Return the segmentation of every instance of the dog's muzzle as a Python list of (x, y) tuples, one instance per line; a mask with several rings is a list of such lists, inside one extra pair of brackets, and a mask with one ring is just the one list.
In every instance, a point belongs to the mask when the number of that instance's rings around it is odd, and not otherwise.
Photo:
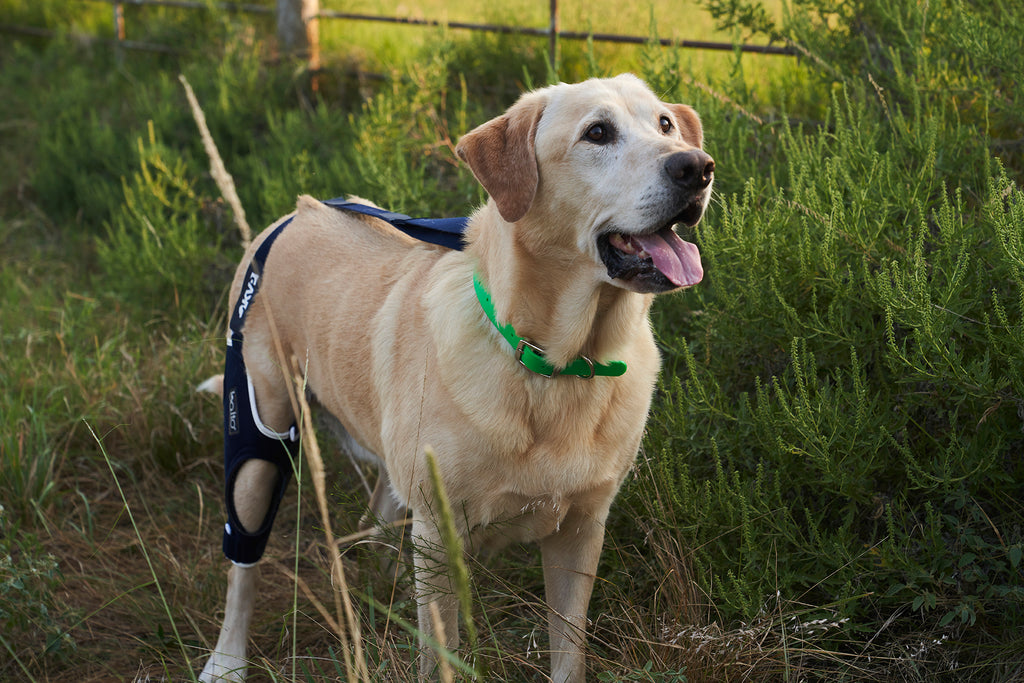
[(677, 197), (677, 213), (667, 222), (650, 230), (636, 231), (614, 231), (602, 234), (598, 239), (598, 251), (610, 278), (621, 281), (633, 291), (657, 293), (698, 284), (704, 276), (698, 246), (681, 238), (674, 229), (675, 225), (695, 226), (702, 217), (707, 204), (714, 175), (715, 163), (709, 155), (697, 148), (671, 154), (664, 162), (664, 171)]

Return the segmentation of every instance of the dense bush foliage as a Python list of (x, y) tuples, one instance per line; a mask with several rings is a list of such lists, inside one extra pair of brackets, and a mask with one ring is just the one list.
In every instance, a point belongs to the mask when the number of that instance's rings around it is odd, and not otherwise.
[[(979, 27), (975, 34), (1006, 35), (999, 3), (979, 15), (953, 3), (852, 3), (841, 5), (807, 2), (777, 32), (808, 48), (834, 92), (826, 121), (813, 125), (769, 124), (758, 128), (756, 148), (770, 138), (776, 157), (766, 169), (724, 189), (718, 210), (699, 228), (707, 281), (663, 313), (679, 322), (678, 334), (663, 338), (675, 372), (668, 373), (648, 445), (656, 480), (692, 553), (693, 574), (721, 617), (748, 621), (783, 604), (816, 606), (808, 614), (840, 621), (833, 646), (852, 655), (891, 654), (918, 645), (923, 660), (959, 661), (953, 680), (969, 676), (960, 666), (1021, 658), (1024, 640), (1010, 636), (1001, 649), (990, 642), (1024, 626), (1024, 458), (1024, 278), (1024, 195), (1015, 181), (1024, 170), (1016, 156), (991, 157), (1022, 132), (1008, 87), (1021, 68), (1009, 45), (984, 57), (993, 70), (975, 69), (974, 56), (962, 51), (965, 22)], [(741, 146), (718, 146), (720, 129), (710, 126), (710, 142), (723, 175)], [(963, 101), (953, 89), (970, 81), (979, 97)], [(947, 654), (948, 641), (969, 644), (968, 653)], [(734, 8), (734, 21), (760, 16)], [(895, 662), (905, 672), (921, 666)]]

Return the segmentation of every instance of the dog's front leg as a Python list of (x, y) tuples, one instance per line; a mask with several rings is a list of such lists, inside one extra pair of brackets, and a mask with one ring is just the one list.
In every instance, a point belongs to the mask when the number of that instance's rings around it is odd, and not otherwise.
[(249, 629), (253, 614), (256, 582), (258, 569), (254, 566), (242, 566), (234, 565), (230, 568), (224, 619), (217, 643), (199, 678), (204, 683), (212, 683), (218, 681), (244, 681), (246, 674), (246, 652)]
[[(420, 634), (420, 650), (418, 660), (419, 680), (431, 679), (437, 665), (438, 653), (435, 646), (428, 642), (427, 637), (435, 639), (448, 650), (456, 650), (459, 644), (458, 615), (458, 600), (452, 588), (451, 577), (446, 550), (436, 524), (416, 518), (413, 523), (413, 529), (418, 627)], [(439, 627), (444, 634), (438, 632)]]
[(586, 674), (584, 651), (587, 623), (587, 611), (604, 537), (603, 517), (599, 519), (588, 513), (574, 507), (562, 522), (558, 531), (540, 541), (544, 571), (545, 589), (549, 610), (549, 623), (552, 681), (556, 683), (583, 683)]

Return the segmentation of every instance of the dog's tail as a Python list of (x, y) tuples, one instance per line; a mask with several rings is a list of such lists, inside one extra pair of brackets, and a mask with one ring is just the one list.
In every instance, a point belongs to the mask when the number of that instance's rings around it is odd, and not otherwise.
[(196, 387), (196, 392), (208, 392), (213, 393), (223, 398), (223, 393), (224, 375), (220, 374), (209, 378)]

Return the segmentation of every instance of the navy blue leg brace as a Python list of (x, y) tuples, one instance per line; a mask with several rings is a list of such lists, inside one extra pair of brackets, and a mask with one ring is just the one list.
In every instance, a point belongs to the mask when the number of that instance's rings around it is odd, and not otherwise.
[[(266, 427), (259, 418), (253, 389), (244, 364), (242, 349), (245, 316), (257, 293), (266, 259), (274, 240), (290, 222), (290, 218), (278, 226), (264, 241), (254, 255), (243, 281), (243, 287), (231, 316), (224, 374), (224, 415), (225, 493), (228, 519), (223, 538), (224, 555), (236, 564), (247, 565), (257, 562), (262, 556), (279, 506), (292, 474), (292, 460), (298, 449), (297, 428), (293, 425), (288, 433), (276, 433)], [(241, 525), (234, 503), (234, 490), (237, 477), (243, 464), (253, 458), (273, 463), (277, 470), (278, 478), (267, 514), (258, 529), (249, 531)], [(323, 202), (337, 210), (351, 211), (376, 217), (389, 222), (395, 227), (418, 239), (453, 249), (463, 249), (462, 235), (466, 227), (467, 218), (433, 219), (416, 219), (357, 203), (349, 203), (340, 198)]]
[[(229, 323), (224, 376), (224, 462), (227, 520), (223, 537), (223, 550), (226, 557), (236, 564), (247, 565), (257, 562), (264, 552), (277, 511), (292, 474), (292, 459), (298, 448), (298, 433), (294, 424), (287, 433), (281, 434), (268, 429), (259, 418), (253, 387), (246, 370), (242, 353), (243, 339), (242, 331), (247, 310), (252, 303), (258, 289), (264, 264), (273, 242), (290, 220), (283, 223), (266, 239), (257, 251), (245, 275), (244, 282)], [(234, 502), (234, 489), (241, 466), (251, 459), (263, 460), (275, 465), (278, 477), (267, 513), (257, 530), (246, 530), (240, 522)]]
[[(223, 550), (226, 557), (237, 564), (247, 565), (255, 563), (261, 558), (267, 543), (278, 508), (292, 475), (292, 460), (298, 449), (298, 435), (295, 426), (283, 434), (272, 432), (261, 422), (256, 410), (254, 393), (243, 362), (240, 346), (237, 342), (227, 348), (224, 382), (224, 394), (225, 492), (228, 518), (223, 537)], [(234, 502), (234, 490), (237, 477), (242, 465), (252, 459), (260, 459), (271, 463), (276, 467), (278, 476), (267, 513), (259, 528), (247, 531), (240, 523)]]

